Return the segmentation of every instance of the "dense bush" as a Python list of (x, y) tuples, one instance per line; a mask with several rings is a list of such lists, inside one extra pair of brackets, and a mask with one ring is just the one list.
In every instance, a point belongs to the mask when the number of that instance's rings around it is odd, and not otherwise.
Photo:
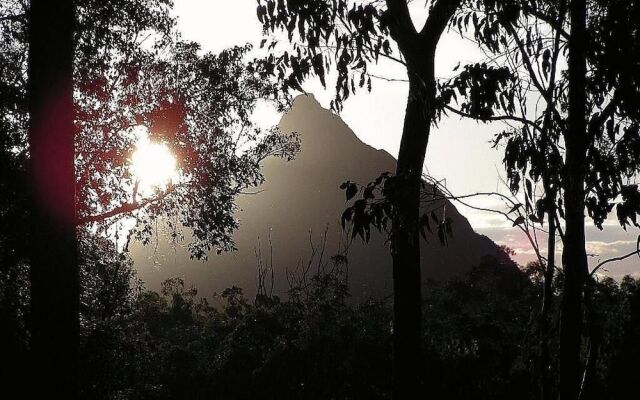
[[(385, 300), (354, 301), (349, 295), (347, 276), (340, 265), (322, 266), (314, 276), (297, 279), (284, 297), (262, 293), (249, 299), (235, 286), (209, 298), (200, 297), (195, 289), (176, 278), (165, 281), (159, 292), (149, 290), (136, 278), (130, 259), (117, 252), (109, 241), (82, 237), (82, 297), (81, 392), (84, 399), (280, 399), (389, 399), (391, 386), (391, 304)], [(534, 268), (523, 271), (505, 258), (487, 257), (466, 276), (447, 282), (429, 282), (425, 285), (424, 314), (425, 384), (431, 399), (535, 399), (538, 395), (537, 360), (539, 349), (536, 327), (540, 289)], [(589, 329), (600, 334), (594, 371), (597, 376), (592, 391), (604, 399), (623, 399), (640, 359), (640, 281), (627, 277), (620, 282), (603, 278), (595, 285), (593, 316)], [(1, 350), (4, 357), (0, 363), (3, 380), (15, 383), (23, 376), (28, 345), (28, 303), (27, 268), (17, 268), (0, 277)]]

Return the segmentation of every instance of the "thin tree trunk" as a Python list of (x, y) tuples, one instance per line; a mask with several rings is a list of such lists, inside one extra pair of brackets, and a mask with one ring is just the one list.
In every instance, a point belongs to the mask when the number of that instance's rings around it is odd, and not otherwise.
[(580, 359), (582, 324), (582, 298), (588, 266), (585, 245), (585, 220), (584, 211), (585, 205), (586, 137), (586, 51), (585, 47), (586, 35), (586, 0), (572, 0), (570, 5), (571, 28), (569, 46), (569, 129), (566, 137), (565, 206), (566, 225), (565, 240), (562, 259), (564, 275), (564, 287), (561, 308), (560, 357), (560, 392), (561, 400), (576, 400), (579, 394), (581, 365)]
[(599, 319), (594, 306), (593, 298), (595, 294), (595, 281), (590, 277), (585, 286), (585, 310), (587, 314), (587, 318), (589, 341), (589, 347), (587, 360), (582, 380), (580, 392), (580, 400), (587, 400), (596, 399), (600, 397), (596, 392), (596, 368), (602, 340), (602, 329), (598, 322)]
[(29, 92), (30, 128), (29, 132), (30, 158), (29, 162), (31, 205), (31, 345), (32, 389), (45, 391), (46, 397), (67, 400), (77, 398), (79, 319), (79, 281), (75, 227), (74, 130), (74, 112), (72, 91), (74, 10), (72, 0), (32, 0), (30, 12)]
[(540, 323), (542, 382), (542, 389), (541, 398), (544, 400), (551, 400), (553, 396), (552, 391), (552, 381), (550, 363), (550, 351), (549, 344), (551, 320), (550, 313), (553, 301), (553, 282), (555, 266), (556, 215), (555, 202), (555, 196), (548, 190), (548, 201), (549, 205), (548, 210), (548, 235), (547, 258), (547, 263), (544, 276), (543, 297), (540, 319)]
[[(551, 181), (551, 177), (547, 174), (543, 179), (544, 186), (546, 194), (548, 223), (547, 263), (544, 275), (543, 298), (540, 318), (541, 358), (542, 375), (541, 400), (550, 400), (555, 397), (551, 361), (551, 354), (550, 343), (552, 318), (551, 313), (554, 298), (553, 283), (556, 265), (555, 255), (556, 249), (556, 238), (557, 230), (556, 221), (557, 206), (556, 199), (558, 192), (557, 183)], [(556, 105), (554, 94), (556, 86), (556, 77), (561, 35), (560, 31), (556, 30), (555, 35), (549, 86), (548, 87), (548, 94), (552, 101), (548, 102), (543, 125), (543, 149), (548, 166), (551, 167), (551, 159), (550, 155), (552, 146), (551, 132), (554, 127), (552, 115)], [(567, 0), (561, 0), (558, 5), (557, 11), (558, 26), (563, 26), (567, 9)]]
[(394, 329), (393, 336), (394, 356), (393, 361), (394, 399), (408, 399), (420, 392), (422, 371), (421, 346), (421, 322), (422, 318), (421, 305), (422, 301), (421, 288), (419, 217), (422, 172), (430, 131), (431, 119), (427, 111), (426, 92), (424, 83), (416, 77), (410, 77), (409, 95), (396, 173), (397, 191), (394, 195), (395, 203), (395, 217), (393, 221), (392, 251), (393, 265), (394, 309)]

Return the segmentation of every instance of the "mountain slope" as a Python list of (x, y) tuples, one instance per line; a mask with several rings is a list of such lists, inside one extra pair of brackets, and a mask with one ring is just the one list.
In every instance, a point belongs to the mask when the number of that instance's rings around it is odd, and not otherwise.
[[(293, 270), (298, 265), (305, 265), (312, 254), (310, 239), (316, 249), (316, 261), (322, 251), (322, 238), (326, 229), (326, 244), (323, 254), (325, 260), (336, 253), (345, 243), (339, 220), (346, 205), (343, 192), (339, 188), (341, 183), (348, 180), (365, 184), (373, 180), (383, 172), (395, 170), (395, 159), (384, 151), (374, 149), (360, 141), (341, 119), (319, 105), (313, 97), (301, 96), (295, 100), (291, 110), (284, 115), (279, 126), (283, 132), (299, 132), (302, 148), (296, 159), (290, 162), (277, 159), (266, 160), (263, 169), (266, 180), (257, 194), (244, 196), (238, 202), (240, 209), (237, 215), (241, 224), (235, 238), (238, 251), (218, 256), (212, 254), (206, 263), (190, 260), (185, 250), (180, 248), (174, 249), (166, 243), (161, 242), (155, 256), (152, 248), (133, 247), (132, 254), (140, 275), (151, 287), (158, 287), (161, 281), (171, 276), (181, 276), (201, 289), (201, 293), (207, 295), (233, 285), (242, 287), (249, 293), (255, 293), (258, 242), (264, 260), (270, 258), (272, 248), (276, 292), (287, 288), (286, 269)], [(496, 253), (496, 245), (486, 237), (476, 234), (468, 222), (451, 204), (447, 204), (447, 216), (452, 219), (454, 235), (447, 247), (441, 246), (435, 237), (422, 244), (422, 269), (424, 277), (440, 279), (454, 276), (477, 264), (482, 256)], [(373, 234), (368, 245), (357, 239), (350, 244), (348, 254), (350, 279), (349, 283), (355, 296), (383, 296), (391, 293), (391, 257), (382, 234)], [(154, 266), (154, 261), (161, 261), (159, 266)]]

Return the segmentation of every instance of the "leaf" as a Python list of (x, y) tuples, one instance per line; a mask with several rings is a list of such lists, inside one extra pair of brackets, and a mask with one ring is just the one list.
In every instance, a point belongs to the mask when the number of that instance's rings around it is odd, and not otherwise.
[(431, 226), (429, 221), (429, 217), (427, 214), (423, 214), (420, 218), (419, 224), (420, 228), (420, 233), (426, 242), (427, 240), (426, 232), (432, 232)]
[(346, 201), (348, 201), (352, 199), (358, 192), (358, 189), (356, 184), (351, 182), (349, 182), (346, 188)]
[(440, 220), (439, 219), (435, 213), (435, 211), (432, 211), (430, 215), (434, 222), (438, 225), (440, 224)]
[(516, 211), (521, 207), (523, 206), (521, 205), (523, 204), (519, 203), (515, 205), (511, 208), (511, 210), (506, 214), (510, 214)]
[(452, 225), (453, 227), (453, 222), (451, 218), (447, 217), (444, 223), (445, 224), (445, 228), (447, 235), (451, 238), (453, 238), (453, 232)]
[(440, 225), (437, 230), (437, 232), (438, 238), (442, 246), (444, 246), (448, 244), (444, 226), (442, 225)]
[(366, 199), (372, 199), (375, 197), (373, 193), (375, 186), (371, 185), (366, 187), (363, 193), (363, 198)]
[(351, 221), (352, 213), (352, 208), (346, 208), (341, 217), (341, 220), (342, 228), (345, 229), (347, 221)]
[(520, 216), (514, 221), (513, 226), (514, 227), (515, 227), (524, 223), (525, 221), (525, 220), (524, 216)]
[(613, 143), (615, 142), (615, 134), (614, 125), (614, 121), (611, 117), (611, 119), (608, 119), (606, 123), (606, 129), (607, 135), (610, 141)]
[(529, 218), (532, 222), (542, 224), (543, 220), (543, 219), (533, 214), (529, 215)]
[(525, 179), (525, 208), (526, 212), (532, 211), (531, 199), (533, 198), (533, 193), (532, 184), (530, 180), (529, 179)]
[(543, 53), (543, 58), (542, 65), (545, 76), (547, 76), (550, 70), (551, 66), (550, 60), (551, 56), (551, 53), (549, 49), (546, 49)]

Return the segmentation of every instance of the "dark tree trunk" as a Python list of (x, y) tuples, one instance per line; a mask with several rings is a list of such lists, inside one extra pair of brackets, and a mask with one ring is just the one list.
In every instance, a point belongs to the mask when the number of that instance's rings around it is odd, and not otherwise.
[(551, 321), (551, 310), (553, 303), (553, 283), (555, 268), (556, 215), (555, 200), (555, 196), (547, 184), (548, 202), (548, 232), (547, 263), (544, 275), (543, 298), (540, 319), (541, 357), (542, 391), (541, 396), (542, 400), (550, 400), (553, 398), (552, 387), (552, 381), (550, 359), (550, 351), (549, 344)]
[(429, 136), (431, 121), (427, 97), (433, 97), (433, 93), (427, 93), (424, 82), (410, 72), (410, 88), (396, 173), (396, 191), (394, 195), (395, 217), (393, 221), (392, 251), (393, 265), (394, 309), (394, 329), (393, 336), (394, 356), (393, 361), (394, 399), (407, 399), (420, 392), (422, 371), (421, 344), (421, 305), (422, 301), (421, 288), (419, 217), (422, 173)]
[(587, 316), (587, 324), (589, 340), (588, 355), (581, 384), (580, 395), (580, 400), (588, 400), (602, 398), (601, 394), (597, 393), (597, 382), (596, 369), (603, 335), (602, 328), (598, 322), (602, 319), (597, 313), (594, 303), (595, 288), (596, 282), (590, 277), (585, 284), (585, 292), (584, 297), (585, 309)]
[(74, 10), (72, 0), (32, 0), (30, 14), (29, 91), (29, 108), (31, 121), (29, 133), (30, 157), (29, 162), (31, 205), (31, 345), (32, 389), (45, 391), (46, 397), (67, 400), (77, 398), (79, 322), (79, 281), (75, 227), (74, 130), (74, 112), (72, 91)]
[[(544, 275), (543, 297), (540, 318), (541, 374), (541, 400), (550, 400), (555, 398), (554, 378), (552, 374), (550, 341), (552, 329), (552, 321), (551, 310), (554, 302), (553, 283), (556, 266), (556, 258), (557, 212), (557, 204), (558, 184), (551, 179), (556, 174), (552, 167), (552, 159), (551, 155), (553, 147), (551, 134), (554, 127), (552, 115), (556, 105), (556, 100), (548, 101), (543, 124), (543, 149), (548, 170), (543, 178), (543, 182), (546, 195), (548, 224), (547, 262)], [(554, 47), (548, 92), (549, 98), (554, 99), (555, 94), (557, 65), (561, 44), (561, 31), (555, 31)], [(561, 0), (558, 5), (558, 26), (563, 26), (568, 5), (566, 0)]]
[(586, 53), (585, 45), (586, 37), (586, 0), (572, 0), (570, 5), (571, 28), (569, 46), (569, 127), (565, 142), (566, 146), (565, 189), (564, 193), (566, 226), (564, 247), (562, 257), (564, 276), (564, 284), (561, 308), (560, 357), (560, 392), (561, 400), (576, 400), (579, 394), (581, 367), (582, 299), (588, 268), (585, 246), (585, 184), (587, 135), (586, 134)]
[(423, 29), (417, 32), (411, 19), (406, 0), (386, 0), (389, 12), (391, 34), (405, 57), (410, 86), (395, 179), (394, 208), (392, 240), (393, 275), (394, 282), (393, 361), (393, 396), (394, 400), (420, 398), (422, 389), (423, 363), (421, 348), (421, 336), (422, 304), (419, 221), (422, 174), (431, 125), (435, 116), (434, 109), (436, 92), (434, 66), (436, 48), (441, 36), (460, 3), (460, 0), (441, 0), (434, 2)]

